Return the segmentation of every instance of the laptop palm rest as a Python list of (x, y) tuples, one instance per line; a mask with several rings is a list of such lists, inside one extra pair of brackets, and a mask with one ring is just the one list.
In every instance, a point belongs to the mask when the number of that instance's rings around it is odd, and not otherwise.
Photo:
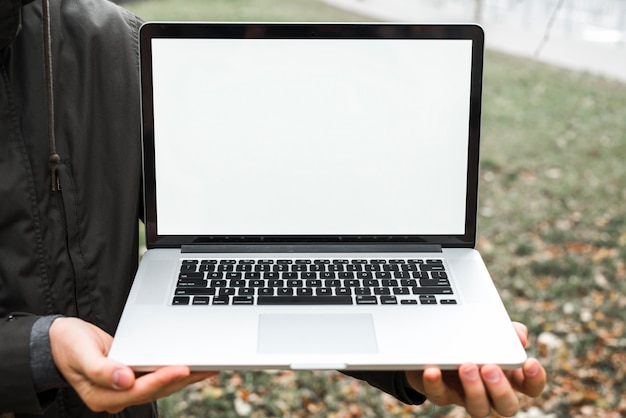
[(378, 350), (372, 316), (367, 314), (263, 314), (259, 316), (258, 352), (262, 354), (277, 354), (294, 353), (299, 354), (314, 353), (318, 354), (331, 353), (376, 353)]

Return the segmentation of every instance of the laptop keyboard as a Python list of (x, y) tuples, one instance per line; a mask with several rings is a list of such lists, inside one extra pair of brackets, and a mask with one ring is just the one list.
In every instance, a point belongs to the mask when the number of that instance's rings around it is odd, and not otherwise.
[(181, 268), (171, 305), (354, 305), (411, 305), (458, 304), (441, 259), (219, 259), (184, 259), (181, 264)]

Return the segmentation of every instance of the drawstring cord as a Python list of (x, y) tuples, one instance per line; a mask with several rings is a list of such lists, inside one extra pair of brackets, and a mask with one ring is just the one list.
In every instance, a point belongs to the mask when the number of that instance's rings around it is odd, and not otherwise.
[(56, 153), (55, 125), (54, 106), (53, 78), (52, 57), (52, 47), (50, 21), (49, 0), (42, 0), (44, 53), (45, 63), (46, 97), (47, 105), (48, 149), (49, 147), (49, 166), (51, 178), (51, 190), (54, 192), (60, 190), (60, 183), (57, 174), (57, 166), (60, 160), (60, 156)]

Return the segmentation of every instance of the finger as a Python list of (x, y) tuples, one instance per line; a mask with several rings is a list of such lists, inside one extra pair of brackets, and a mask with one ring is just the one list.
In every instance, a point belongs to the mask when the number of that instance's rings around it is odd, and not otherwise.
[(459, 369), (459, 375), (465, 394), (465, 408), (472, 417), (486, 417), (490, 412), (491, 408), (489, 399), (484, 385), (481, 376), (478, 366), (471, 364), (464, 364)]
[(512, 322), (513, 326), (523, 346), (525, 347), (527, 346), (528, 338), (528, 331), (527, 327), (523, 324), (518, 322)]
[(481, 368), (480, 373), (488, 395), (495, 410), (502, 416), (509, 417), (517, 413), (519, 406), (519, 400), (511, 385), (500, 367), (493, 365), (486, 365)]
[(147, 403), (168, 395), (185, 386), (185, 382), (191, 376), (189, 368), (185, 367), (164, 367), (137, 379), (132, 387), (126, 390), (118, 390), (102, 387), (93, 389), (87, 396), (85, 400), (90, 408), (97, 412), (106, 411), (110, 413), (115, 413), (119, 412), (128, 406)]
[(520, 392), (528, 396), (535, 397), (540, 395), (544, 388), (546, 383), (546, 373), (539, 361), (533, 358), (531, 358), (526, 361), (521, 369), (518, 369), (511, 372), (509, 379), (513, 387)]
[(454, 402), (453, 396), (444, 381), (441, 370), (435, 367), (431, 367), (424, 370), (422, 377), (424, 395), (435, 405), (442, 406), (448, 405)]

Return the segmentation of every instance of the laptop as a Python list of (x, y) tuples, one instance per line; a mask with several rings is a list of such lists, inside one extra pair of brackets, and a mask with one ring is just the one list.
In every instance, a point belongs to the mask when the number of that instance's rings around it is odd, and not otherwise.
[(140, 31), (140, 51), (147, 251), (140, 262), (109, 356), (144, 372), (166, 365), (186, 365), (195, 370), (327, 369), (360, 370), (420, 369), (432, 364), (450, 370), (465, 362), (519, 367), (527, 357), (485, 265), (476, 249), (483, 44), (483, 31), (476, 25), (300, 23), (146, 23)]

